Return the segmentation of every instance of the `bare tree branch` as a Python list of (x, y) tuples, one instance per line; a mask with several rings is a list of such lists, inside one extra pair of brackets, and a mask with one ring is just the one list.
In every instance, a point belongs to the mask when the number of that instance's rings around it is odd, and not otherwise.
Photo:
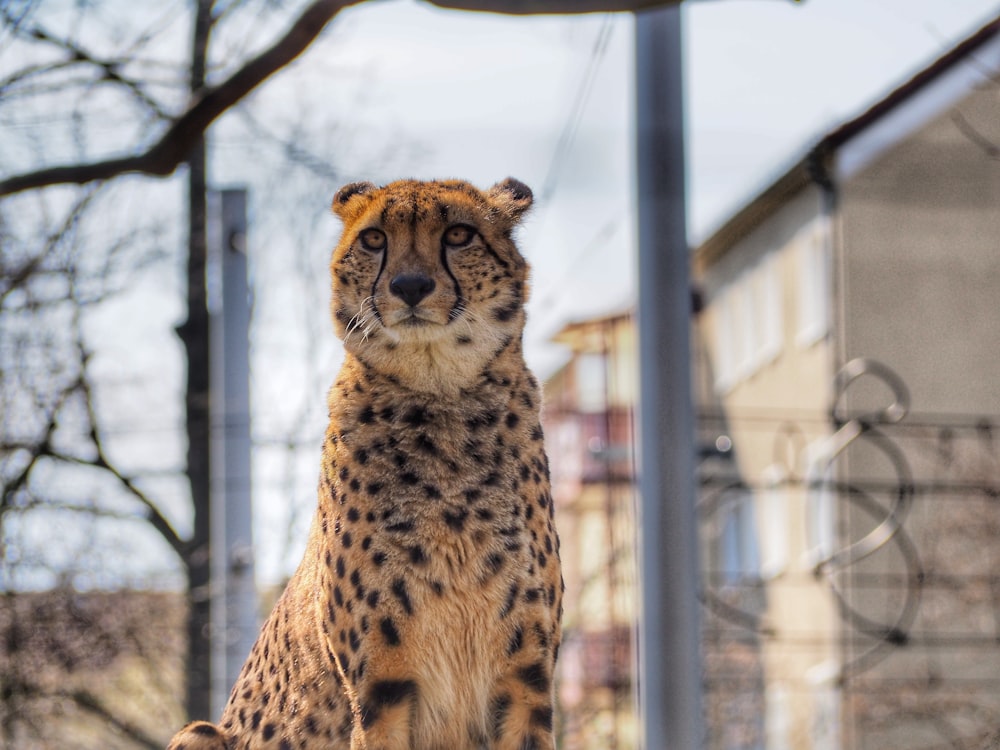
[(99, 191), (89, 190), (72, 207), (59, 229), (46, 238), (45, 244), (40, 253), (27, 259), (17, 267), (5, 268), (2, 260), (0, 260), (0, 268), (5, 276), (0, 282), (0, 306), (8, 294), (23, 285), (39, 272), (46, 259), (75, 226), (86, 209)]
[[(489, 12), (516, 15), (557, 14), (569, 14), (619, 12), (635, 12), (660, 7), (678, 5), (682, 0), (428, 0), (433, 4), (441, 7), (461, 10)], [(803, 0), (784, 0), (790, 2), (800, 2)]]
[(120, 732), (138, 745), (151, 750), (158, 750), (162, 749), (162, 743), (146, 734), (142, 729), (131, 722), (122, 719), (100, 701), (97, 697), (82, 689), (71, 691), (56, 691), (49, 695), (69, 699), (82, 709), (115, 727)]
[(167, 119), (167, 115), (161, 108), (158, 103), (148, 96), (139, 83), (122, 75), (120, 69), (124, 61), (116, 59), (100, 59), (85, 50), (77, 44), (59, 38), (40, 27), (37, 27), (30, 32), (32, 38), (52, 44), (66, 51), (70, 58), (65, 63), (84, 63), (98, 68), (102, 74), (100, 80), (119, 84), (131, 91), (135, 98), (145, 106), (155, 115), (161, 119)]
[(610, 12), (632, 12), (657, 7), (679, 4), (680, 0), (428, 0), (433, 4), (441, 7), (460, 10), (481, 11), (517, 15), (552, 14), (568, 14)]
[[(27, 514), (37, 510), (50, 510), (92, 518), (96, 518), (127, 522), (141, 522), (147, 520), (131, 512), (109, 510), (100, 506), (96, 500), (92, 499), (73, 502), (62, 500), (43, 499), (34, 497), (27, 502), (19, 504), (17, 508), (7, 509), (8, 514)], [(48, 457), (53, 459), (79, 465), (92, 466), (78, 458), (61, 454), (55, 454)]]
[(292, 61), (305, 50), (339, 11), (362, 0), (315, 0), (299, 17), (285, 35), (272, 46), (248, 62), (221, 84), (206, 89), (148, 150), (140, 154), (88, 163), (57, 166), (13, 176), (0, 182), (0, 196), (57, 184), (85, 184), (92, 181), (109, 179), (124, 173), (133, 172), (159, 176), (168, 176), (183, 162), (195, 142), (219, 116), (242, 99), (272, 75)]
[[(76, 347), (78, 351), (81, 371), (76, 390), (82, 393), (90, 427), (90, 438), (96, 450), (96, 457), (92, 461), (84, 462), (107, 471), (137, 500), (145, 507), (146, 519), (179, 556), (183, 558), (187, 545), (149, 496), (138, 487), (132, 478), (122, 473), (108, 458), (100, 434), (91, 385), (87, 377), (87, 370), (90, 357), (82, 338), (82, 326), (77, 319)], [(74, 460), (70, 457), (62, 456), (67, 460)], [(76, 315), (79, 317), (79, 307)]]
[[(183, 557), (188, 545), (178, 534), (150, 497), (138, 486), (133, 478), (126, 475), (109, 461), (98, 431), (96, 414), (93, 403), (91, 388), (83, 373), (78, 381), (62, 392), (47, 421), (46, 431), (39, 443), (29, 446), (3, 445), (4, 450), (25, 447), (32, 452), (31, 458), (22, 471), (4, 486), (0, 504), (0, 513), (14, 506), (13, 498), (25, 485), (40, 459), (49, 458), (78, 465), (89, 466), (105, 470), (119, 482), (126, 491), (145, 508), (144, 518), (163, 538), (179, 556)], [(96, 457), (89, 460), (54, 450), (51, 444), (51, 438), (58, 425), (58, 413), (68, 398), (75, 393), (82, 393), (90, 425), (90, 438), (96, 450)], [(94, 515), (115, 515), (92, 508), (85, 508)], [(52, 506), (68, 510), (84, 510), (68, 505), (56, 504)], [(86, 357), (82, 356), (82, 367), (86, 368)], [(124, 518), (136, 518), (133, 516), (120, 516)]]
[[(73, 392), (73, 387), (66, 389), (59, 394), (51, 410), (47, 416), (44, 434), (40, 438), (34, 445), (30, 446), (31, 454), (30, 460), (22, 470), (3, 486), (0, 496), (0, 524), (4, 512), (14, 505), (15, 496), (26, 484), (39, 459), (52, 454), (51, 441), (57, 427), (57, 420), (56, 416), (63, 405)], [(2, 449), (7, 450), (10, 446), (4, 445)]]
[(255, 137), (267, 141), (280, 148), (289, 162), (302, 166), (315, 176), (319, 177), (332, 184), (342, 177), (338, 170), (332, 166), (327, 160), (317, 155), (302, 144), (303, 139), (294, 137), (286, 137), (280, 136), (270, 131), (250, 112), (243, 109), (236, 113)]
[[(95, 437), (95, 441), (98, 446), (98, 456), (94, 461), (90, 461), (63, 453), (51, 452), (46, 454), (51, 458), (74, 464), (102, 469), (108, 472), (137, 500), (144, 506), (145, 513), (143, 517), (164, 539), (179, 556), (183, 556), (187, 546), (167, 519), (162, 514), (149, 496), (138, 487), (133, 478), (126, 475), (108, 461), (101, 445)], [(63, 510), (89, 513), (90, 515), (125, 520), (136, 520), (136, 516), (127, 514), (110, 512), (89, 506), (78, 506), (61, 503), (47, 502), (47, 505)], [(88, 412), (90, 400), (88, 395)]]

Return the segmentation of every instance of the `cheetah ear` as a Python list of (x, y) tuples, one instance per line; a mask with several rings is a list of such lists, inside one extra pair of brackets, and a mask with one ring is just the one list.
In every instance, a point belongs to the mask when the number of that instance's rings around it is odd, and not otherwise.
[(518, 221), (521, 217), (531, 206), (533, 202), (533, 193), (527, 185), (513, 178), (509, 177), (491, 187), (487, 194), (491, 202), (498, 207), (514, 221)]
[(356, 214), (361, 204), (357, 199), (367, 195), (376, 190), (377, 186), (369, 181), (351, 183), (344, 186), (337, 192), (333, 200), (332, 209), (335, 214), (345, 221), (350, 217)]

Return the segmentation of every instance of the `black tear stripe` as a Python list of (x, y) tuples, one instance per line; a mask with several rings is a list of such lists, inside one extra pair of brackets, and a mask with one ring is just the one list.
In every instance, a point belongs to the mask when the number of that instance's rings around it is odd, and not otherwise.
[(381, 259), (379, 269), (371, 288), (372, 306), (373, 311), (377, 319), (381, 325), (384, 325), (380, 312), (374, 302), (379, 282), (386, 265), (388, 253), (388, 246), (381, 251)]
[(459, 282), (451, 269), (447, 259), (447, 249), (442, 235), (441, 241), (440, 258), (441, 264), (454, 286), (455, 296), (455, 302), (449, 312), (449, 324), (458, 318), (461, 313), (466, 306), (466, 301)]

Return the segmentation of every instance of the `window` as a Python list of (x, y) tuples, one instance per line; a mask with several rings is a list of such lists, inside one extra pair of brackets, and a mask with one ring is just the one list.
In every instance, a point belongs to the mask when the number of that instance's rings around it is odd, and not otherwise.
[(807, 446), (806, 458), (807, 466), (806, 472), (807, 494), (806, 526), (809, 563), (814, 566), (831, 556), (836, 549), (837, 539), (836, 491), (832, 484), (832, 470), (829, 458), (829, 440), (820, 440)]
[(829, 329), (829, 313), (831, 293), (831, 272), (825, 219), (817, 219), (802, 230), (795, 240), (798, 269), (798, 325), (796, 341), (799, 346), (804, 348), (812, 345), (824, 338)]
[(715, 382), (717, 391), (724, 392), (776, 359), (781, 354), (784, 333), (783, 310), (783, 294), (778, 257), (774, 252), (721, 288), (713, 302), (715, 329)]
[(607, 386), (606, 381), (606, 364), (604, 355), (596, 353), (585, 353), (579, 355), (575, 361), (579, 409), (585, 413), (600, 413), (606, 409)]
[(755, 366), (759, 368), (771, 363), (780, 355), (783, 345), (783, 294), (778, 257), (775, 253), (761, 261), (753, 273), (754, 312), (756, 328), (755, 347)]
[(761, 535), (761, 577), (768, 579), (779, 575), (787, 568), (789, 555), (789, 502), (785, 468), (774, 463), (763, 472), (762, 481), (763, 485), (760, 498), (762, 522)]
[(721, 290), (714, 302), (714, 337), (715, 349), (714, 353), (715, 381), (715, 387), (718, 392), (725, 392), (735, 384), (736, 378), (736, 345), (733, 318), (733, 290), (730, 285)]
[(765, 706), (766, 714), (765, 725), (767, 750), (792, 750), (790, 739), (791, 718), (789, 702), (789, 691), (785, 686), (778, 684), (773, 684), (767, 687), (765, 695)]
[(840, 678), (840, 670), (835, 662), (829, 661), (812, 666), (806, 673), (806, 680), (811, 689), (813, 704), (812, 719), (809, 732), (812, 750), (838, 750), (842, 747), (840, 735), (841, 708), (840, 691), (837, 686)]
[(719, 567), (722, 574), (722, 580), (728, 583), (737, 583), (750, 579), (757, 578), (759, 570), (759, 555), (756, 526), (754, 521), (753, 494), (749, 490), (741, 488), (733, 488), (726, 491), (725, 504), (720, 508), (721, 524), (719, 540)]

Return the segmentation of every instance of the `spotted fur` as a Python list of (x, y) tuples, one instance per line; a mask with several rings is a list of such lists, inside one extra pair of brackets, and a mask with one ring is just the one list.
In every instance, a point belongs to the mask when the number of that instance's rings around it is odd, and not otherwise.
[(171, 741), (170, 750), (342, 748), (353, 750), (553, 750), (553, 671), (559, 647), (562, 588), (547, 459), (539, 420), (540, 388), (524, 364), (521, 346), (528, 268), (512, 239), (512, 231), (533, 200), (529, 188), (510, 178), (483, 192), (461, 181), (355, 183), (339, 190), (332, 207), (345, 226), (331, 262), (334, 324), (346, 350), (345, 362), (328, 398), (330, 420), (323, 449), (318, 507), (303, 561), (264, 626), (217, 726), (200, 721), (185, 728)]

